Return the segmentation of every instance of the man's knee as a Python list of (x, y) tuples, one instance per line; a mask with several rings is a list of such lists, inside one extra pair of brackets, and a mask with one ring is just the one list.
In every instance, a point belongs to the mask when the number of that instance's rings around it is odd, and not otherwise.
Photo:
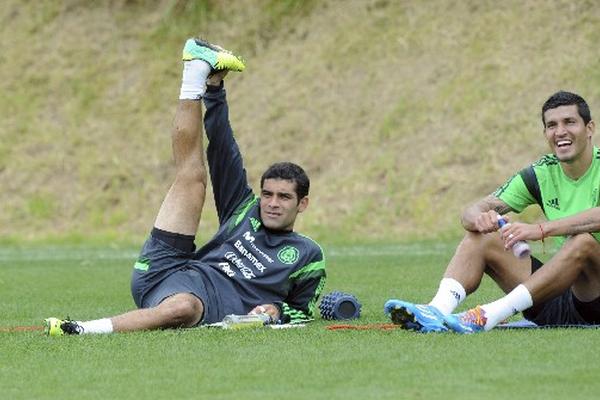
[(201, 301), (194, 295), (187, 293), (179, 293), (163, 301), (159, 306), (162, 310), (169, 321), (169, 327), (190, 327), (196, 325), (201, 319), (203, 312), (203, 306)]
[(476, 232), (466, 232), (466, 233), (460, 245), (461, 247), (465, 247), (471, 250), (480, 252), (483, 256), (493, 250), (502, 250), (503, 248), (501, 239), (497, 233), (492, 233), (484, 234)]
[(202, 160), (195, 161), (189, 161), (184, 165), (177, 171), (176, 180), (179, 182), (183, 183), (188, 187), (194, 185), (196, 190), (205, 190), (207, 186), (208, 182), (208, 175), (206, 169)]
[(600, 245), (593, 235), (587, 233), (583, 233), (581, 234), (573, 235), (567, 240), (562, 250), (568, 253), (570, 258), (583, 260), (591, 258), (597, 258), (600, 250)]

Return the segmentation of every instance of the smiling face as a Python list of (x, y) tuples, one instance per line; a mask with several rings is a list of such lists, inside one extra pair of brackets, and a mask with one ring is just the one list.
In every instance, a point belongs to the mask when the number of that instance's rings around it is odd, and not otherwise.
[(292, 231), (297, 214), (303, 212), (308, 205), (308, 197), (304, 197), (299, 200), (296, 191), (296, 182), (284, 179), (265, 179), (261, 188), (260, 203), (260, 214), (264, 226), (273, 230), (288, 231)]
[(545, 124), (544, 133), (551, 150), (557, 157), (560, 162), (570, 164), (581, 162), (591, 162), (592, 148), (593, 147), (591, 139), (594, 132), (594, 122), (591, 120), (586, 124), (581, 116), (580, 116), (576, 105), (566, 105), (546, 110), (544, 113), (544, 118)]

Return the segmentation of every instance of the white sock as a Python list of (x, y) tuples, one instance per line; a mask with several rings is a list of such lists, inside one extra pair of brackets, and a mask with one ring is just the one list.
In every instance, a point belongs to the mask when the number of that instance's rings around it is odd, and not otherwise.
[(182, 78), (182, 82), (179, 99), (182, 100), (197, 100), (203, 97), (206, 90), (206, 80), (211, 71), (211, 66), (206, 62), (202, 60), (191, 60), (184, 62)]
[(440, 282), (438, 290), (436, 294), (429, 304), (430, 305), (436, 307), (442, 314), (447, 315), (451, 313), (466, 297), (466, 292), (463, 286), (456, 280), (452, 278), (443, 278)]
[(499, 323), (507, 318), (532, 306), (533, 304), (532, 297), (528, 290), (524, 285), (520, 284), (508, 294), (497, 301), (481, 306), (485, 313), (487, 320), (484, 328), (486, 331), (491, 329)]
[(89, 321), (76, 321), (78, 325), (83, 328), (83, 332), (80, 334), (94, 334), (113, 333), (113, 327), (112, 322), (109, 318), (100, 319)]

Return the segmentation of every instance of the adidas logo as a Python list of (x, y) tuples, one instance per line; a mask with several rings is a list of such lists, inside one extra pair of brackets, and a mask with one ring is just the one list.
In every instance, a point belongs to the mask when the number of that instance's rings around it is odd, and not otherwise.
[(250, 220), (251, 225), (255, 233), (256, 232), (257, 232), (261, 225), (261, 222), (255, 218), (253, 217), (251, 217)]
[(549, 200), (545, 203), (546, 206), (551, 207), (557, 210), (560, 210), (559, 200), (558, 198), (554, 198)]

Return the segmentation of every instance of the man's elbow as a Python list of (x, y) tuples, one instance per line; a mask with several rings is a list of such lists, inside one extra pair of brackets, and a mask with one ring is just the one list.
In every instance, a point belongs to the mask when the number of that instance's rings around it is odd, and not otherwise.
[(465, 209), (461, 215), (460, 221), (462, 226), (466, 231), (475, 232), (477, 231), (474, 221), (472, 217), (472, 211), (469, 206), (469, 208)]

